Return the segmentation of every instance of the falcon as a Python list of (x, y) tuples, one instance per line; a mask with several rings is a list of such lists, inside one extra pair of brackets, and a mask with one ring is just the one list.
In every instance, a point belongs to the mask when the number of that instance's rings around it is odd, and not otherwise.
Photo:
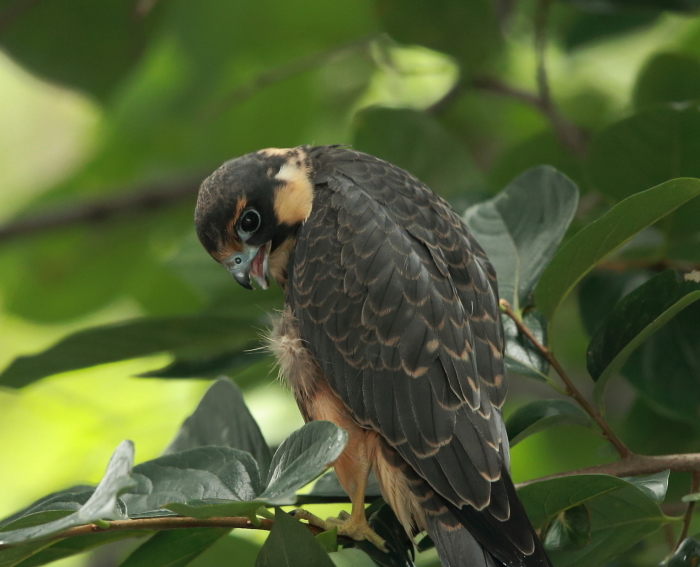
[(384, 497), (410, 537), (426, 529), (434, 542), (443, 566), (552, 566), (520, 503), (509, 474), (509, 447), (501, 411), (508, 383), (504, 365), (504, 337), (499, 311), (496, 275), (484, 252), (448, 204), (408, 172), (375, 157), (340, 146), (300, 147), (289, 149), (268, 148), (226, 162), (201, 184), (195, 215), (196, 234), (209, 255), (226, 267), (241, 286), (268, 289), (270, 275), (285, 292), (285, 306), (271, 330), (269, 342), (305, 420), (328, 420), (348, 431), (348, 444), (333, 466), (340, 482), (352, 501), (352, 511), (324, 521), (307, 513), (303, 516), (322, 527), (339, 526), (339, 534), (367, 540), (384, 549), (384, 541), (370, 529), (364, 514), (364, 495), (369, 471), (374, 471)]

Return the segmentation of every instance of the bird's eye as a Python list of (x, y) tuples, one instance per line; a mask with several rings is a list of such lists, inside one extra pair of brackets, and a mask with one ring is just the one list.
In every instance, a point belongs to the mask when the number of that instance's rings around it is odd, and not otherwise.
[(249, 209), (243, 213), (239, 223), (239, 227), (241, 232), (250, 234), (256, 231), (260, 227), (261, 221), (261, 217), (259, 213), (254, 209)]

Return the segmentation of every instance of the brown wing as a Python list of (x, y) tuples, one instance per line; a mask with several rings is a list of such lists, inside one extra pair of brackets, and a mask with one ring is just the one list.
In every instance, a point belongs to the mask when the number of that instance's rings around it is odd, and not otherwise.
[[(373, 157), (343, 148), (314, 149), (316, 190), (312, 214), (301, 230), (292, 259), (288, 298), (299, 321), (301, 334), (321, 367), (329, 383), (361, 425), (378, 431), (431, 487), (456, 508), (470, 507), (483, 513), (486, 532), (494, 532), (487, 526), (510, 518), (507, 474), (502, 476), (508, 448), (499, 408), (505, 395), (506, 383), (503, 359), (503, 336), (499, 315), (495, 275), (484, 254), (453, 211), (442, 200), (405, 171)], [(533, 544), (530, 529), (506, 529), (503, 553), (514, 556), (531, 551)]]

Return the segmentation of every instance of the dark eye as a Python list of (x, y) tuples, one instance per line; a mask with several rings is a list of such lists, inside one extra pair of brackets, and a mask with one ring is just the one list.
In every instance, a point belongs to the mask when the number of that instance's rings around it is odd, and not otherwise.
[(261, 222), (261, 218), (259, 213), (254, 209), (250, 209), (244, 212), (240, 220), (239, 226), (241, 231), (247, 233), (252, 233), (256, 231), (260, 226)]

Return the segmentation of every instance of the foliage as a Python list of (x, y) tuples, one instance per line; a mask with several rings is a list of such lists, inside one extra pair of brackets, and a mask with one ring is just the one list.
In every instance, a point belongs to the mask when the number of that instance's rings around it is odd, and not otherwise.
[[(498, 275), (512, 393), (505, 407), (513, 471), (524, 506), (557, 567), (695, 565), (699, 547), (693, 515), (697, 477), (688, 488), (688, 471), (700, 471), (700, 257), (700, 24), (696, 0), (535, 0), (516, 4), (500, 0), (399, 0), (218, 2), (213, 0), (72, 0), (34, 1), (0, 0), (0, 44), (16, 65), (36, 76), (35, 89), (51, 89), (54, 104), (69, 93), (94, 112), (96, 122), (82, 153), (59, 175), (39, 176), (68, 138), (60, 135), (37, 150), (45, 125), (31, 144), (0, 135), (0, 175), (21, 210), (0, 229), (0, 317), (8, 359), (0, 378), (0, 441), (10, 429), (30, 432), (38, 414), (59, 432), (50, 442), (82, 466), (89, 464), (60, 436), (71, 412), (10, 413), (34, 393), (54, 398), (61, 384), (81, 377), (78, 402), (88, 407), (96, 395), (162, 422), (184, 414), (189, 400), (165, 398), (166, 389), (216, 378), (172, 441), (134, 466), (134, 443), (119, 444), (99, 485), (80, 484), (54, 492), (0, 522), (0, 567), (33, 567), (101, 548), (113, 564), (210, 567), (268, 565), (436, 567), (429, 538), (411, 542), (370, 481), (366, 518), (391, 547), (390, 554), (329, 532), (317, 534), (288, 513), (293, 504), (335, 514), (348, 500), (332, 472), (303, 488), (325, 471), (346, 445), (346, 432), (327, 422), (310, 423), (293, 432), (258, 395), (270, 380), (258, 333), (283, 300), (279, 290), (249, 295), (203, 252), (192, 231), (192, 212), (200, 180), (227, 159), (262, 147), (346, 143), (395, 163), (417, 175), (452, 204), (492, 260)], [(21, 146), (43, 185), (25, 193), (4, 178), (12, 167), (1, 155)], [(127, 397), (97, 381), (100, 371), (155, 355), (138, 365)], [(1, 445), (6, 468), (18, 479), (27, 463), (12, 460), (18, 444)], [(111, 407), (101, 427), (123, 439), (121, 412)], [(32, 468), (51, 475), (62, 469), (37, 449)], [(139, 405), (142, 392), (156, 384), (154, 404)], [(101, 438), (93, 430), (78, 431), (87, 444)]]

